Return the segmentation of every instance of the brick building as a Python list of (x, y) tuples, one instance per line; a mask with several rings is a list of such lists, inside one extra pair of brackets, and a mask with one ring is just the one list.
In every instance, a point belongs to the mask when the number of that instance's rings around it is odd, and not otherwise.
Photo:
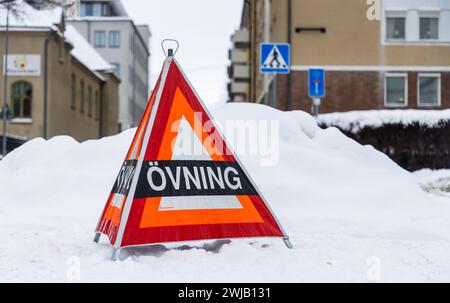
[[(248, 48), (245, 52), (245, 61), (237, 62), (231, 55), (237, 49), (234, 44), (230, 52), (231, 67), (245, 64), (248, 69), (248, 78), (238, 80), (247, 83), (245, 94), (236, 94), (229, 85), (229, 101), (249, 101), (269, 104), (283, 110), (301, 110), (310, 111), (311, 101), (307, 93), (308, 72), (309, 67), (323, 67), (326, 71), (326, 96), (322, 101), (320, 112), (400, 108), (441, 109), (450, 107), (450, 0), (376, 0), (369, 2), (362, 0), (251, 0), (244, 1), (240, 31), (248, 31)], [(266, 80), (259, 72), (259, 44), (266, 41), (291, 44), (291, 54), (292, 70), (290, 75), (277, 75), (277, 97), (274, 104), (271, 100), (273, 77), (269, 76)], [(236, 81), (230, 72), (230, 84)]]

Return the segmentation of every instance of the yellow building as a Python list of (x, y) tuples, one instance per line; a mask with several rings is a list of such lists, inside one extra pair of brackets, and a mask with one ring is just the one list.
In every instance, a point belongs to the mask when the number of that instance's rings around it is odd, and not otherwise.
[[(61, 9), (38, 11), (29, 6), (25, 6), (21, 17), (10, 16), (9, 45), (7, 60), (0, 60), (0, 70), (5, 71), (4, 61), (8, 63), (7, 100), (10, 118), (7, 129), (8, 137), (19, 139), (23, 141), (38, 137), (50, 138), (57, 135), (69, 135), (80, 141), (116, 134), (118, 130), (118, 88), (120, 80), (113, 70), (112, 66), (103, 59), (77, 31), (74, 27), (65, 24)], [(0, 48), (4, 58), (6, 12), (3, 8), (0, 12), (1, 25), (0, 32)], [(0, 77), (1, 102), (3, 107), (4, 71)], [(0, 134), (3, 133), (3, 127), (0, 123)]]

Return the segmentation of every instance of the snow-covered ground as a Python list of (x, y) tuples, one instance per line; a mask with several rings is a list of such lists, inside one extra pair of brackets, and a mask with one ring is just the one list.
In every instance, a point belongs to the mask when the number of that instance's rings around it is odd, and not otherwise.
[[(40, 139), (32, 140), (10, 154), (0, 164), (0, 282), (27, 281), (51, 282), (58, 281), (109, 282), (113, 281), (184, 282), (241, 282), (246, 281), (263, 282), (330, 281), (351, 282), (407, 282), (450, 281), (450, 197), (445, 192), (442, 179), (450, 177), (450, 171), (422, 171), (412, 174), (400, 168), (386, 156), (369, 146), (362, 146), (341, 134), (336, 128), (320, 129), (308, 114), (301, 112), (281, 112), (264, 106), (252, 104), (229, 104), (215, 110), (214, 116), (224, 124), (226, 120), (280, 120), (279, 163), (273, 166), (261, 166), (258, 156), (241, 155), (242, 160), (288, 233), (295, 248), (288, 250), (280, 239), (233, 240), (229, 242), (197, 243), (184, 248), (155, 246), (145, 249), (129, 250), (127, 259), (117, 262), (110, 262), (111, 249), (104, 236), (99, 244), (92, 243), (93, 231), (132, 137), (133, 129), (112, 137), (79, 143), (68, 137), (56, 137), (47, 141)], [(430, 185), (437, 184), (436, 189), (429, 190)]]
[(426, 169), (414, 172), (414, 176), (422, 188), (425, 191), (438, 196), (450, 198), (450, 169), (434, 170)]

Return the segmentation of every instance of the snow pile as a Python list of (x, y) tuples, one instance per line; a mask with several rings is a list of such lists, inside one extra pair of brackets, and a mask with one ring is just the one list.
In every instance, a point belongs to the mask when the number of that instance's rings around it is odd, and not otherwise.
[(435, 171), (428, 169), (423, 169), (418, 171), (414, 172), (413, 176), (417, 179), (423, 190), (434, 194), (440, 196), (446, 196), (450, 198), (450, 169), (444, 169)]
[(448, 281), (450, 277), (448, 254), (450, 250), (450, 200), (446, 197), (429, 194), (421, 189), (415, 177), (392, 162), (388, 157), (369, 146), (362, 146), (346, 137), (335, 128), (320, 129), (309, 114), (301, 112), (281, 112), (264, 106), (252, 104), (227, 104), (213, 112), (223, 126), (227, 120), (278, 120), (280, 128), (279, 164), (268, 167), (260, 166), (258, 156), (240, 155), (246, 167), (265, 195), (293, 242), (294, 249), (288, 250), (280, 239), (233, 240), (229, 243), (210, 243), (210, 248), (168, 249), (160, 246), (130, 251), (131, 257), (116, 263), (110, 262), (111, 249), (104, 236), (99, 245), (92, 242), (94, 228), (133, 135), (133, 129), (112, 137), (79, 143), (68, 137), (56, 137), (50, 140), (35, 139), (9, 154), (0, 164), (0, 187), (2, 194), (0, 204), (0, 257), (0, 281), (119, 281), (180, 282), (249, 281), (262, 282), (303, 281)]
[(334, 126), (346, 131), (357, 132), (363, 128), (368, 127), (378, 128), (386, 124), (397, 124), (410, 125), (416, 123), (430, 127), (434, 127), (444, 122), (448, 123), (450, 120), (450, 109), (442, 110), (414, 110), (410, 109), (406, 110), (399, 109), (397, 110), (380, 110), (354, 111), (338, 113), (323, 114), (319, 115), (317, 122), (321, 125), (330, 126)]

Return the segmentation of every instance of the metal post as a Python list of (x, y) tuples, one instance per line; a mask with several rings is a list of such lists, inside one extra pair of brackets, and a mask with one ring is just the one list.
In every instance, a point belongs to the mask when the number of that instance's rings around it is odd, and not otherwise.
[(46, 38), (44, 45), (44, 98), (43, 102), (44, 101), (43, 124), (43, 138), (47, 140), (48, 130), (48, 52), (49, 52), (48, 48), (49, 42), (53, 39), (52, 34), (50, 32), (50, 36)]
[(277, 75), (275, 74), (273, 75), (272, 86), (272, 106), (275, 108), (277, 108)]
[(111, 259), (113, 261), (117, 261), (115, 260), (119, 259), (120, 253), (120, 248), (114, 248), (113, 253)]
[(312, 105), (312, 115), (315, 117), (317, 117), (319, 113), (319, 107), (321, 103), (321, 99), (319, 98), (313, 98)]
[(98, 243), (100, 239), (101, 235), (101, 233), (97, 233), (99, 232), (95, 233), (94, 240), (92, 240), (96, 243)]
[(288, 237), (284, 237), (286, 238), (283, 238), (283, 241), (287, 247), (287, 248), (292, 249), (293, 247), (293, 246)]
[[(291, 45), (291, 53), (295, 53), (293, 52), (292, 35), (292, 0), (288, 0), (287, 13), (287, 32), (288, 44)], [(292, 102), (292, 77), (290, 72), (287, 76), (287, 106), (286, 110), (290, 111), (291, 110), (293, 109)]]
[(7, 92), (8, 84), (8, 61), (9, 33), (9, 13), (10, 3), (8, 0), (7, 5), (6, 27), (5, 38), (4, 64), (4, 83), (3, 92), (4, 90), (3, 99), (3, 108), (2, 112), (3, 124), (3, 128), (2, 149), (2, 156), (5, 157), (7, 150), (7, 107), (8, 109), (7, 102), (8, 96)]
[(133, 90), (132, 94), (133, 102), (132, 107), (133, 113), (132, 117), (131, 126), (133, 127), (137, 126), (136, 111), (136, 47), (136, 33), (133, 33), (133, 37), (132, 41), (133, 45), (132, 44), (133, 60), (133, 73), (132, 77), (133, 85)]

